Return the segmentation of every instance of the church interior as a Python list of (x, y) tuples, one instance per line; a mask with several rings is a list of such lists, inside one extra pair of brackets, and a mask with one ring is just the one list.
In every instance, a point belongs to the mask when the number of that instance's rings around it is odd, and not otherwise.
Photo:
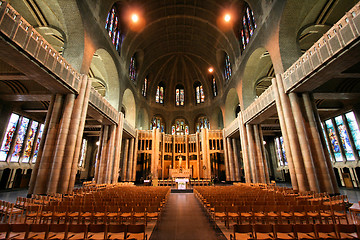
[[(320, 239), (324, 233), (338, 240), (346, 235), (360, 237), (358, 221), (360, 191), (360, 3), (356, 0), (268, 0), (160, 0), (0, 0), (0, 200), (5, 192), (15, 195), (13, 203), (1, 199), (0, 237), (9, 238), (17, 231), (29, 237), (38, 227), (46, 240), (54, 221), (63, 226), (64, 240), (70, 232), (82, 239), (90, 239), (98, 233), (104, 234), (103, 239), (114, 239), (116, 226), (126, 240), (127, 234), (140, 233), (139, 239), (261, 239), (261, 233), (274, 240), (287, 226), (289, 239), (298, 239), (305, 224), (311, 226), (314, 239)], [(343, 190), (357, 196), (350, 203)], [(351, 232), (347, 235), (340, 225), (346, 223)], [(198, 224), (206, 230), (193, 231), (194, 224)], [(324, 227), (333, 231), (326, 233)]]

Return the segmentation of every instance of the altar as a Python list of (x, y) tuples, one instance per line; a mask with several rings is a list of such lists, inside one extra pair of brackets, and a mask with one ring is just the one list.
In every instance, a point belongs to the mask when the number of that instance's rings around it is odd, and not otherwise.
[(175, 181), (177, 185), (177, 189), (182, 190), (188, 189), (187, 188), (187, 184), (189, 181), (189, 179), (187, 178), (176, 178)]

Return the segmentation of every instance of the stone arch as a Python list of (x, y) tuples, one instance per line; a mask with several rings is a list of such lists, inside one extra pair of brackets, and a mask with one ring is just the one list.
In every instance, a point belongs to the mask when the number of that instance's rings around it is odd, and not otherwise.
[(140, 108), (137, 114), (136, 121), (136, 128), (142, 130), (148, 130), (150, 125), (150, 122), (148, 113), (146, 109), (142, 107), (143, 108)]
[(229, 125), (235, 118), (235, 112), (236, 108), (239, 104), (239, 98), (235, 88), (232, 88), (228, 93), (226, 98), (225, 105), (225, 127)]
[(126, 119), (129, 124), (135, 127), (136, 119), (136, 106), (135, 99), (133, 93), (130, 89), (126, 89), (123, 95), (122, 101), (122, 105), (124, 106), (126, 113), (125, 119)]
[(98, 80), (93, 84), (103, 83), (105, 89), (102, 88), (102, 91), (106, 91), (105, 92), (104, 96), (117, 110), (119, 106), (120, 86), (119, 82), (117, 69), (114, 61), (110, 54), (106, 50), (99, 48), (94, 54), (90, 65), (89, 76)]
[[(269, 52), (265, 48), (261, 47), (253, 51), (246, 63), (243, 76), (242, 83), (242, 97), (243, 95), (242, 109), (246, 109), (254, 100), (256, 97), (256, 83), (262, 82), (260, 80), (269, 75), (273, 75), (273, 71), (270, 70), (274, 68), (272, 62)], [(269, 82), (266, 86), (272, 85)], [(265, 91), (264, 87), (261, 92)]]

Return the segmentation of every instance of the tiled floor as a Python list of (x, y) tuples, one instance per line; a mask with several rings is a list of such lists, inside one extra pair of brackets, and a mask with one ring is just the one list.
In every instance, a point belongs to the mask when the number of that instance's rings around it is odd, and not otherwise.
[(162, 217), (155, 228), (153, 233), (150, 238), (150, 240), (193, 240), (208, 239), (206, 240), (226, 239), (222, 233), (214, 223), (210, 222), (202, 208), (199, 202), (195, 197), (193, 193), (171, 193), (167, 203), (162, 213)]

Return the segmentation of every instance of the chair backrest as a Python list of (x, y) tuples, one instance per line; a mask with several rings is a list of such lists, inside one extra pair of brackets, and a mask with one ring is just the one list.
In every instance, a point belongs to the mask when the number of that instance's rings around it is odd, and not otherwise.
[(5, 235), (5, 239), (7, 239), (10, 231), (10, 224), (6, 223), (0, 223), (0, 233), (6, 233)]
[(236, 233), (251, 233), (252, 231), (252, 225), (250, 224), (235, 224), (234, 227), (234, 236), (235, 234)]
[(145, 225), (143, 224), (136, 225), (134, 224), (131, 224), (127, 225), (127, 233), (145, 233)]
[[(336, 223), (335, 228), (337, 235), (338, 238), (341, 239), (341, 233), (351, 234), (354, 236), (354, 240), (357, 236), (357, 238), (360, 238), (360, 234), (359, 233), (356, 225), (354, 224), (337, 224)], [(356, 233), (356, 237), (355, 235)]]

